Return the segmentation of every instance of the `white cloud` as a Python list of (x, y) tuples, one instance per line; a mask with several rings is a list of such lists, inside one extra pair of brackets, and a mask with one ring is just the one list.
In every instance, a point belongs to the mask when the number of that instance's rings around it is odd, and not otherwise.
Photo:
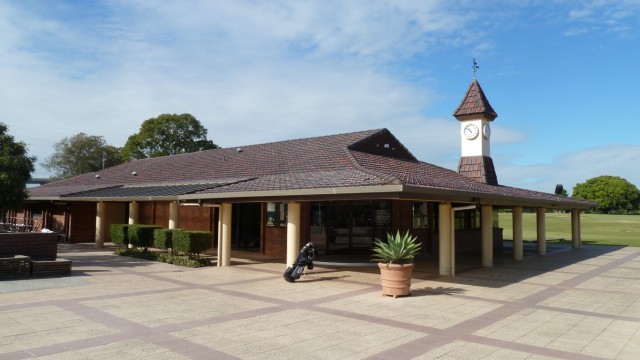
[[(429, 103), (429, 90), (385, 73), (385, 63), (396, 58), (410, 57), (444, 41), (465, 42), (464, 22), (470, 16), (453, 14), (445, 6), (446, 2), (415, 3), (378, 1), (370, 2), (274, 2), (266, 3), (193, 1), (186, 6), (184, 2), (131, 3), (131, 2), (94, 3), (99, 9), (58, 6), (53, 12), (43, 8), (12, 8), (5, 4), (0, 20), (0, 29), (5, 30), (0, 50), (6, 55), (0, 61), (0, 120), (9, 124), (11, 133), (28, 144), (31, 152), (42, 161), (50, 154), (55, 142), (82, 131), (92, 135), (103, 135), (111, 145), (121, 146), (145, 119), (164, 113), (193, 113), (209, 130), (210, 138), (220, 145), (228, 146), (383, 127), (406, 123), (433, 130), (421, 112)], [(436, 135), (431, 140), (418, 145), (426, 150), (440, 141)], [(102, 14), (90, 20), (82, 18), (95, 12)], [(407, 126), (399, 126), (401, 135)]]
[[(451, 54), (441, 59), (439, 53), (461, 48), (461, 53), (501, 52), (505, 47), (492, 32), (503, 25), (498, 18), (508, 17), (510, 26), (521, 20), (516, 15), (521, 2), (500, 2), (489, 5), (459, 4), (446, 1), (278, 1), (262, 2), (240, 1), (155, 1), (135, 2), (120, 0), (105, 2), (93, 2), (79, 6), (74, 3), (0, 2), (0, 120), (9, 124), (11, 134), (28, 144), (31, 152), (42, 161), (52, 152), (54, 142), (80, 132), (104, 136), (109, 144), (121, 146), (145, 119), (164, 113), (192, 113), (209, 129), (209, 138), (221, 146), (236, 146), (294, 138), (387, 127), (420, 159), (454, 169), (459, 157), (459, 124), (452, 118), (426, 115), (428, 107), (446, 97), (429, 87), (449, 80), (429, 71), (427, 59), (450, 62)], [(579, 168), (569, 172), (571, 161), (563, 157), (540, 166), (498, 168), (499, 182), (551, 191), (558, 180), (568, 186), (584, 180)], [(638, 6), (619, 1), (614, 10), (597, 16), (604, 8), (597, 3), (576, 7), (573, 15), (564, 13), (576, 29), (592, 29), (594, 16), (615, 22), (611, 27), (627, 25), (637, 11)], [(521, 131), (495, 124), (492, 137), (494, 148), (528, 140)], [(512, 158), (493, 157), (497, 162), (518, 161), (515, 151)]]
[(585, 33), (596, 32), (609, 32), (621, 34), (625, 36), (636, 36), (637, 23), (640, 19), (640, 2), (636, 0), (592, 0), (570, 3), (573, 7), (568, 11), (567, 16), (570, 23), (580, 24), (564, 33), (565, 35), (572, 36)]
[(567, 153), (553, 159), (547, 163), (542, 163), (525, 166), (513, 165), (497, 168), (498, 179), (501, 184), (539, 190), (553, 193), (556, 184), (563, 184), (565, 189), (570, 193), (575, 185), (591, 178), (603, 175), (619, 176), (640, 187), (640, 168), (634, 165), (640, 157), (640, 146), (618, 144), (603, 147), (593, 148), (582, 151)]

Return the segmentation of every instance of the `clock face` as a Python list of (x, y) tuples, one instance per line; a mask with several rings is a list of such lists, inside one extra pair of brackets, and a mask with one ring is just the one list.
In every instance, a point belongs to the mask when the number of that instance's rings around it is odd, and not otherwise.
[(463, 134), (466, 138), (470, 140), (474, 139), (478, 136), (479, 132), (479, 130), (477, 126), (473, 124), (469, 124), (465, 126), (463, 130)]
[(491, 135), (491, 130), (489, 125), (487, 124), (486, 123), (483, 127), (483, 136), (487, 139), (489, 139)]

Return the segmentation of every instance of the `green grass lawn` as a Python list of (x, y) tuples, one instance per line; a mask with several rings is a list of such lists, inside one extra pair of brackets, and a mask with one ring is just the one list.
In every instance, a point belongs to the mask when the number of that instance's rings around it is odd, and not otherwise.
[[(640, 215), (614, 215), (592, 214), (581, 214), (582, 240), (583, 244), (618, 245), (640, 247)], [(571, 242), (571, 215), (567, 213), (546, 213), (546, 237), (548, 242)], [(532, 213), (523, 213), (523, 241), (536, 241), (536, 215)], [(505, 240), (512, 240), (512, 213), (499, 213), (499, 224), (504, 230), (503, 234)]]

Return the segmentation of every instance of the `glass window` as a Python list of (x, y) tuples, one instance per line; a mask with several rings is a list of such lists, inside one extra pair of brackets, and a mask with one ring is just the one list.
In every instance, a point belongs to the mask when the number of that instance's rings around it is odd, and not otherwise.
[(428, 211), (428, 202), (413, 202), (413, 228), (415, 229), (424, 228), (428, 228), (429, 224)]
[(287, 226), (287, 204), (283, 203), (275, 203), (271, 202), (267, 203), (266, 216), (267, 222), (266, 220), (266, 225), (269, 226), (278, 227)]
[(481, 227), (480, 210), (466, 210), (464, 211), (456, 211), (454, 216), (455, 230), (471, 230), (478, 229)]

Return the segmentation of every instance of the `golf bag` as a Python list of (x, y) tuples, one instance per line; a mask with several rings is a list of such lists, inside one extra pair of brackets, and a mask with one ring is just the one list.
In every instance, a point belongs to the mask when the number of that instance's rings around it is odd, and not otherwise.
[(283, 275), (284, 279), (288, 282), (293, 282), (297, 279), (299, 279), (304, 271), (305, 267), (310, 270), (313, 269), (313, 259), (316, 253), (312, 242), (308, 242), (301, 250), (297, 258), (293, 264), (286, 269)]

